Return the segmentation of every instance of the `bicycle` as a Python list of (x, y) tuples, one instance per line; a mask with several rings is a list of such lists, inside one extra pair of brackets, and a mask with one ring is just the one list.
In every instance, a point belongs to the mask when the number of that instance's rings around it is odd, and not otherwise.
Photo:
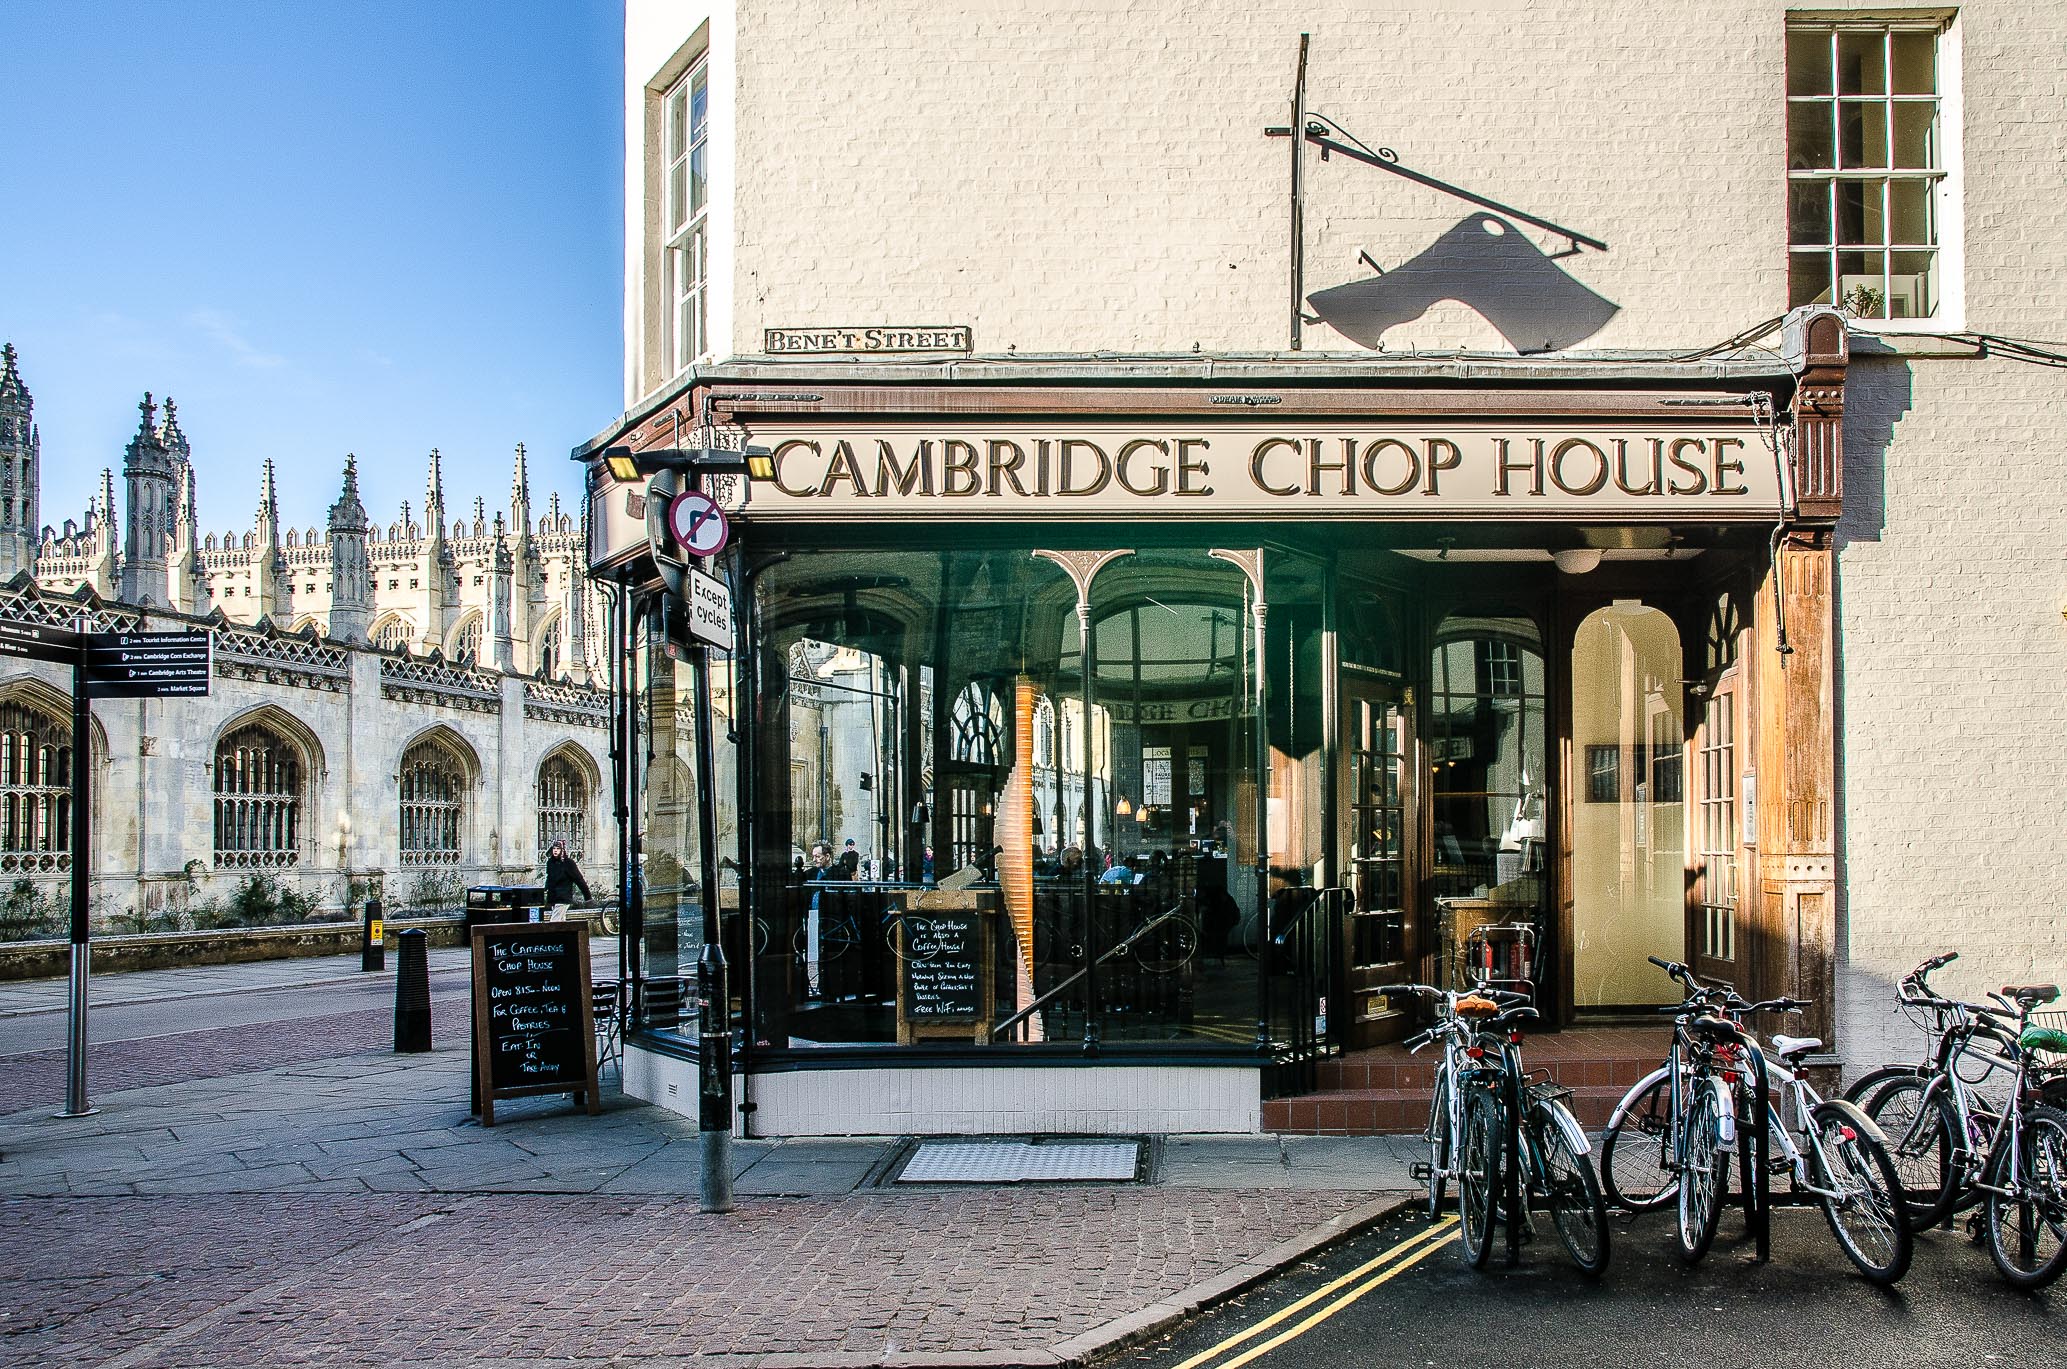
[(1589, 1158), (1589, 1140), (1563, 1101), (1569, 1090), (1530, 1081), (1521, 1064), (1522, 1025), (1539, 1017), (1522, 994), (1481, 989), (1462, 994), (1425, 985), (1401, 985), (1384, 988), (1385, 994), (1413, 994), (1436, 1004), (1437, 1023), (1407, 1042), (1410, 1052), (1441, 1044), (1424, 1138), (1431, 1148), (1430, 1161), (1415, 1164), (1413, 1173), (1428, 1184), (1430, 1218), (1441, 1211), (1446, 1183), (1457, 1183), (1463, 1254), (1473, 1268), (1483, 1268), (1491, 1252), (1493, 1227), (1503, 1220), (1507, 1227), (1510, 1260), (1518, 1259), (1521, 1242), (1533, 1231), (1532, 1200), (1540, 1197), (1569, 1256), (1584, 1275), (1597, 1276), (1606, 1268), (1611, 1250), (1604, 1198)]
[[(2037, 1009), (2059, 998), (2056, 985), (2008, 986), (1990, 996), (1995, 1006), (1951, 1000), (1929, 990), (1928, 976), (1958, 956), (1953, 952), (1927, 960), (1902, 981), (1897, 992), (1905, 1007), (1934, 1015), (1938, 1044), (1927, 1072), (1913, 1066), (1891, 1066), (1863, 1077), (1852, 1092), (1867, 1099), (1865, 1109), (1890, 1135), (1892, 1152), (1917, 1185), (1905, 1212), (1913, 1229), (1923, 1230), (1961, 1210), (1981, 1206), (1976, 1235), (1985, 1238), (2000, 1274), (2015, 1286), (2032, 1290), (2049, 1285), (2067, 1268), (2067, 1113), (2050, 1102), (2067, 1078), (2036, 1058), (2041, 1054), (2067, 1054), (2067, 1033), (2030, 1023)], [(1978, 1085), (2001, 1068), (2010, 1071), (2011, 1087), (2001, 1107), (1995, 1106), (1978, 1091)], [(1961, 1065), (1981, 1066), (1971, 1079)]]
[[(1768, 1055), (1741, 1020), (1754, 1012), (1799, 1012), (1807, 1003), (1785, 997), (1754, 1003), (1742, 999), (1730, 985), (1702, 983), (1687, 966), (1649, 957), (1683, 986), (1685, 1001), (1664, 1010), (1675, 1015), (1674, 1037), (1667, 1064), (1635, 1084), (1614, 1109), (1602, 1147), (1604, 1183), (1617, 1204), (1641, 1212), (1676, 1202), (1680, 1256), (1692, 1264), (1711, 1247), (1728, 1194), (1731, 1150), (1736, 1150), (1747, 1200), (1754, 1200), (1754, 1136), (1760, 1127), (1781, 1154), (1766, 1157), (1771, 1172), (1787, 1174), (1794, 1192), (1816, 1198), (1841, 1249), (1866, 1278), (1886, 1286), (1899, 1280), (1910, 1266), (1913, 1249), (1901, 1180), (1879, 1129), (1853, 1102), (1821, 1097), (1801, 1071), (1804, 1058), (1823, 1044), (1816, 1038), (1773, 1035), (1778, 1061)], [(1755, 1114), (1762, 1077), (1768, 1095), (1762, 1119)]]

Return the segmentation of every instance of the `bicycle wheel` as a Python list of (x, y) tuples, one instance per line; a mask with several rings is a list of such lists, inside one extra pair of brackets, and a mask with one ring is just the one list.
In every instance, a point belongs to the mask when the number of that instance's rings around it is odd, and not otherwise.
[(886, 944), (899, 961), (913, 960), (921, 962), (934, 958), (939, 953), (939, 946), (932, 936), (929, 921), (906, 913), (884, 920), (883, 931)]
[(1505, 1109), (1496, 1095), (1483, 1088), (1474, 1088), (1466, 1095), (1463, 1144), (1458, 1189), (1463, 1254), (1472, 1268), (1483, 1268), (1492, 1248), (1492, 1231), (1500, 1202), (1501, 1168), (1505, 1147)]
[(1451, 1164), (1452, 1139), (1450, 1133), (1451, 1076), (1446, 1067), (1438, 1066), (1431, 1098), (1429, 1118), (1423, 1137), (1430, 1147), (1428, 1186), (1428, 1213), (1431, 1221), (1438, 1217), (1445, 1197), (1446, 1181), (1445, 1173)]
[(1605, 1202), (1590, 1161), (1572, 1145), (1570, 1137), (1578, 1132), (1578, 1125), (1561, 1102), (1539, 1102), (1531, 1111), (1534, 1139), (1541, 1157), (1546, 1202), (1561, 1241), (1582, 1273), (1596, 1277), (1604, 1271), (1609, 1259), (1610, 1241)]
[(1905, 1214), (1910, 1231), (1925, 1231), (1946, 1217), (1951, 1208), (1960, 1179), (1953, 1162), (1959, 1128), (1955, 1111), (1942, 1096), (1926, 1099), (1926, 1080), (1912, 1077), (1892, 1080), (1871, 1095), (1863, 1109), (1887, 1137), (1889, 1154), (1905, 1194)]
[[(851, 916), (843, 914), (820, 918), (817, 961), (821, 964), (830, 963), (841, 958), (860, 943), (859, 929)], [(809, 958), (809, 921), (800, 921), (792, 938), (792, 949), (799, 958)]]
[(2017, 1150), (2018, 1183), (2010, 1185), (2010, 1148), (1999, 1150), (1991, 1165), (1989, 1183), (2015, 1191), (1987, 1195), (1985, 1223), (1991, 1253), (2004, 1278), (2020, 1288), (2035, 1289), (2049, 1285), (2067, 1266), (2067, 1114), (2046, 1105), (2034, 1105), (2025, 1113)]
[(1683, 1154), (1678, 1187), (1678, 1235), (1681, 1258), (1690, 1263), (1700, 1260), (1713, 1242), (1728, 1189), (1729, 1152), (1722, 1142), (1722, 1123), (1712, 1081), (1698, 1074), (1691, 1079), (1688, 1096), (1679, 1122)]
[(1190, 961), (1197, 951), (1198, 935), (1196, 927), (1188, 919), (1176, 918), (1163, 923), (1136, 945), (1136, 956), (1145, 971), (1159, 975), (1172, 973)]
[(1914, 1242), (1907, 1221), (1904, 1193), (1896, 1166), (1884, 1147), (1856, 1125), (1857, 1115), (1846, 1105), (1826, 1102), (1811, 1115), (1827, 1170), (1820, 1183), (1843, 1196), (1823, 1198), (1826, 1219), (1847, 1256), (1869, 1280), (1886, 1286), (1898, 1281), (1909, 1268)]
[(1672, 1203), (1677, 1195), (1678, 1177), (1671, 1161), (1670, 1079), (1662, 1076), (1646, 1086), (1622, 1110), (1621, 1119), (1606, 1132), (1601, 1151), (1601, 1179), (1609, 1200), (1630, 1211), (1652, 1211)]

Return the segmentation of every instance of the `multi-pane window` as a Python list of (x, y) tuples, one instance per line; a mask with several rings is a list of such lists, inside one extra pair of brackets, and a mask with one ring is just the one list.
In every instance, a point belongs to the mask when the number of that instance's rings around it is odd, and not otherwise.
[(674, 375), (709, 351), (707, 286), (708, 264), (707, 198), (708, 114), (708, 68), (700, 62), (684, 79), (668, 91), (662, 102), (665, 164), (663, 206), (665, 294), (668, 306), (668, 370)]
[(71, 833), (71, 737), (70, 724), (40, 710), (17, 703), (0, 706), (0, 872), (53, 872), (69, 869)]
[(554, 841), (565, 841), (568, 854), (578, 862), (585, 859), (587, 788), (578, 769), (564, 756), (555, 755), (545, 760), (538, 773), (536, 797), (539, 840), (539, 858), (542, 864)]
[(1698, 745), (1702, 787), (1696, 813), (1696, 835), (1701, 872), (1701, 953), (1712, 960), (1735, 960), (1735, 917), (1738, 901), (1738, 861), (1737, 770), (1734, 691), (1717, 691), (1706, 704)]
[(483, 639), (484, 620), (478, 613), (470, 617), (463, 623), (454, 639), (453, 660), (470, 664), (479, 663)]
[(216, 748), (214, 767), (214, 862), (222, 867), (259, 867), (291, 865), (298, 861), (302, 799), (302, 768), (299, 755), (274, 733), (255, 724), (224, 737)]
[(1787, 39), (1790, 306), (1834, 303), (1865, 319), (1921, 319), (1936, 316), (1941, 308), (1942, 223), (1946, 164), (1940, 64), (1940, 24), (1937, 20), (1853, 22), (1791, 23)]
[(399, 771), (401, 862), (404, 866), (456, 865), (460, 859), (465, 771), (458, 759), (445, 748), (429, 740), (417, 743), (404, 755)]

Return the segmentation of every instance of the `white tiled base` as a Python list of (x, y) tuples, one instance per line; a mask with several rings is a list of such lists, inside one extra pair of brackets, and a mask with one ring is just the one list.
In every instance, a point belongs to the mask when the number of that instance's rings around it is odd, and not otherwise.
[[(1250, 1134), (1260, 1131), (1260, 1071), (1241, 1067), (1108, 1066), (1104, 1067), (887, 1068), (785, 1071), (736, 1079), (735, 1099), (757, 1104), (751, 1127), (755, 1136), (1055, 1134), (1104, 1135), (1227, 1133)], [(693, 1062), (628, 1046), (624, 1056), (624, 1092), (691, 1117), (696, 1113), (696, 1069)]]

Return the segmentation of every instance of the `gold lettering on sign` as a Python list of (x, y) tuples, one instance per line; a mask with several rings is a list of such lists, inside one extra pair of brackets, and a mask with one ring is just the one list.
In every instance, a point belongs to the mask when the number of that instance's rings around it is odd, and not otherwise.
[(1431, 431), (1411, 425), (1227, 423), (1193, 428), (1085, 424), (1057, 430), (1032, 421), (1007, 421), (959, 430), (944, 424), (890, 423), (875, 431), (842, 431), (830, 425), (804, 433), (766, 432), (776, 471), (752, 510), (755, 518), (802, 514), (822, 502), (870, 501), (891, 517), (959, 507), (985, 517), (1055, 514), (1132, 517), (1182, 497), (1207, 516), (1289, 515), (1309, 518), (1499, 516), (1506, 509), (1537, 517), (1566, 513), (1643, 518), (1762, 518), (1778, 511), (1778, 473), (1754, 458), (1757, 437), (1747, 429), (1493, 423)]

